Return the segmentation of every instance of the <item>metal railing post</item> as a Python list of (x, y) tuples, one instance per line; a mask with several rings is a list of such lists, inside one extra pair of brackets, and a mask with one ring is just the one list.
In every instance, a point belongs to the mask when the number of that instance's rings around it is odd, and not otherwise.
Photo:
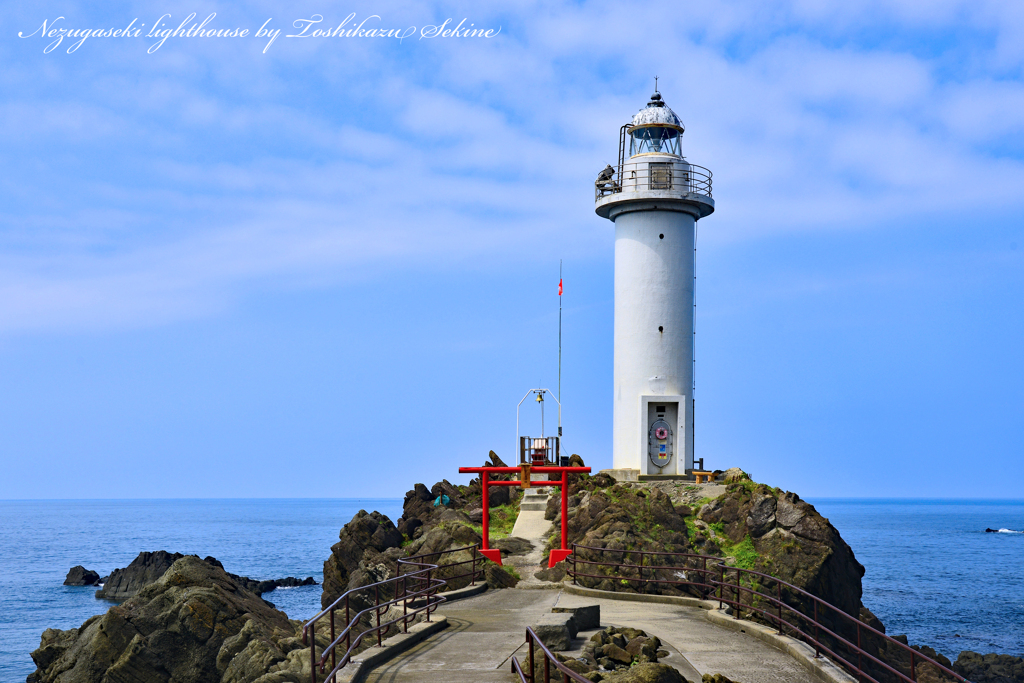
[(720, 563), (719, 567), (720, 571), (720, 577), (718, 589), (719, 609), (722, 609), (723, 604), (725, 580), (725, 573), (724, 564)]
[(736, 590), (736, 604), (734, 614), (734, 619), (740, 619), (740, 607), (741, 603), (740, 588), (740, 569), (734, 568), (736, 572), (736, 582), (735, 586)]
[(646, 594), (646, 582), (644, 579), (644, 571), (643, 573), (645, 555), (644, 551), (640, 551), (640, 561), (638, 569), (638, 572), (640, 580), (641, 590), (640, 592)]
[(403, 576), (402, 579), (402, 588), (403, 620), (403, 632), (408, 633), (408, 604), (407, 577)]
[(820, 658), (820, 648), (819, 644), (820, 640), (818, 618), (818, 614), (817, 599), (813, 600), (814, 610), (815, 638), (815, 653), (814, 658)]
[(573, 566), (573, 585), (577, 585), (577, 565), (576, 560), (577, 544), (574, 543), (573, 546), (572, 560)]
[(351, 626), (350, 610), (349, 597), (346, 593), (345, 600), (346, 626), (347, 629), (346, 634), (346, 646), (347, 650), (351, 649), (351, 629), (347, 627)]
[(858, 619), (857, 626), (857, 638), (858, 670), (863, 671), (862, 651), (861, 638), (861, 631), (860, 622)]
[(776, 582), (777, 586), (777, 598), (778, 619), (779, 621), (778, 626), (778, 630), (779, 636), (783, 634), (782, 606), (781, 587), (781, 582), (777, 580)]
[(529, 663), (529, 676), (531, 683), (534, 682), (535, 665), (534, 650), (534, 642), (528, 631), (526, 637), (529, 644), (529, 651), (528, 655)]
[[(330, 625), (331, 643), (333, 644), (335, 640), (336, 635), (335, 630), (335, 625), (334, 610), (331, 610), (330, 615)], [(331, 657), (332, 671), (336, 666), (336, 648), (332, 646), (331, 649)]]
[(433, 595), (430, 591), (432, 590), (431, 569), (427, 569), (426, 586), (426, 593), (425, 598), (427, 602), (426, 617), (426, 621), (430, 621), (432, 602)]
[(911, 668), (911, 678), (913, 681), (917, 681), (916, 670), (915, 652), (911, 649), (911, 660), (910, 664)]
[(316, 683), (316, 669), (317, 665), (315, 651), (316, 650), (315, 623), (313, 623), (310, 628), (309, 632), (310, 638), (310, 653), (311, 675), (311, 683)]
[(382, 635), (380, 629), (380, 605), (379, 584), (375, 586), (375, 602), (376, 624), (378, 647), (382, 647)]

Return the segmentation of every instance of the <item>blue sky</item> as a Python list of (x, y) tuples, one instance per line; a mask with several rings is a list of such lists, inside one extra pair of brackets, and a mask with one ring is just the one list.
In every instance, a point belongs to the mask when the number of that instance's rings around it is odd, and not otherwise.
[[(479, 464), (490, 448), (509, 460), (515, 442), (515, 405), (530, 387), (557, 385), (558, 264), (565, 261), (563, 411), (566, 446), (598, 469), (611, 466), (612, 225), (593, 213), (593, 178), (616, 154), (618, 128), (646, 102), (657, 74), (665, 99), (687, 125), (684, 154), (713, 171), (717, 212), (699, 225), (696, 449), (711, 467), (742, 466), (760, 480), (811, 496), (1020, 497), (1024, 457), (1024, 224), (1024, 5), (1017, 2), (959, 2), (503, 3), (175, 2), (166, 3), (21, 2), (0, 13), (0, 163), (0, 498), (401, 496), (415, 481), (458, 480), (457, 466)], [(70, 29), (150, 25), (165, 12), (179, 22), (192, 12), (219, 28), (281, 28), (319, 13), (333, 27), (353, 12), (386, 28), (441, 24), (446, 18), (502, 30), (492, 39), (276, 39), (177, 39), (148, 54), (155, 39), (88, 38), (73, 54), (29, 33), (60, 16)], [(535, 432), (538, 415), (531, 408), (522, 419)]]

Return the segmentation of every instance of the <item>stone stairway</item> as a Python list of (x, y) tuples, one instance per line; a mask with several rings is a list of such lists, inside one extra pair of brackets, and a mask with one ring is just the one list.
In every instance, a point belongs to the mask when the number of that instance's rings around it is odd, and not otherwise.
[[(503, 560), (506, 564), (516, 567), (522, 577), (521, 588), (538, 587), (549, 587), (533, 577), (535, 572), (547, 566), (547, 558), (544, 554), (547, 538), (551, 530), (551, 521), (543, 519), (552, 487), (527, 488), (520, 504), (520, 511), (512, 531), (512, 536), (529, 540), (533, 545), (533, 550), (525, 555), (511, 556)], [(547, 475), (531, 475), (531, 481), (546, 479)]]
[[(551, 487), (533, 487), (526, 490), (520, 506), (520, 512), (529, 511), (533, 512), (540, 511), (542, 514), (546, 509), (547, 503)], [(538, 477), (541, 475), (533, 475)]]

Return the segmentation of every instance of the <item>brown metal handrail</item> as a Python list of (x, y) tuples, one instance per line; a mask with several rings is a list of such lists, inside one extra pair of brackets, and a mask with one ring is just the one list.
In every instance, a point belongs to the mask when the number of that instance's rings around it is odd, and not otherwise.
[[(573, 544), (570, 574), (575, 585), (579, 577), (641, 581), (644, 589), (650, 583), (697, 586), (704, 598), (717, 593), (715, 599), (734, 608), (734, 618), (739, 618), (743, 609), (759, 614), (769, 623), (775, 625), (780, 634), (796, 635), (815, 649), (815, 656), (825, 653), (860, 679), (874, 683), (882, 683), (864, 669), (864, 659), (879, 666), (905, 683), (915, 683), (917, 679), (917, 663), (926, 663), (959, 682), (967, 683), (963, 677), (910, 647), (884, 634), (818, 597), (798, 587), (766, 573), (725, 565), (719, 557), (670, 552), (618, 550)], [(645, 578), (643, 561), (646, 556), (669, 556), (701, 560), (702, 567), (646, 565), (646, 569), (686, 570), (697, 573), (705, 582), (661, 580), (652, 573), (652, 578)], [(902, 653), (910, 654), (910, 676), (861, 648), (864, 630), (887, 644), (895, 644)], [(600, 562), (577, 557), (577, 549), (622, 554), (624, 561), (627, 555), (640, 554), (640, 565), (621, 562)], [(829, 614), (839, 615), (843, 619), (856, 625), (856, 644), (829, 627), (822, 619)], [(579, 573), (577, 564), (637, 569), (638, 577)], [(807, 614), (783, 601), (783, 587), (791, 594), (804, 597), (813, 605), (813, 614)], [(743, 585), (743, 575), (776, 582), (775, 595), (754, 589), (760, 582), (748, 578), (749, 585)], [(822, 632), (857, 656), (856, 663), (836, 651), (822, 640)], [(768, 610), (755, 605), (755, 597), (767, 603)], [(735, 571), (735, 581), (726, 581), (728, 571)], [(742, 600), (743, 593), (750, 594), (749, 604), (744, 604)], [(788, 620), (794, 614), (804, 627)], [(707, 569), (710, 560), (716, 569)], [(813, 627), (813, 635), (803, 629)]]
[[(479, 545), (475, 544), (450, 550), (438, 551), (400, 559), (398, 569), (399, 576), (403, 576), (402, 571), (405, 566), (416, 566), (429, 569), (445, 569), (467, 565), (472, 565), (470, 571), (444, 578), (446, 584), (463, 578), (470, 577), (470, 586), (475, 585), (476, 580), (483, 577), (483, 563), (487, 560), (478, 553)], [(436, 557), (440, 559), (441, 555), (458, 553), (464, 551), (470, 551), (472, 555), (471, 559), (442, 565), (426, 561), (427, 558)], [(404, 576), (414, 576), (416, 572), (410, 572)]]
[(527, 627), (525, 642), (528, 646), (528, 663), (529, 673), (525, 673), (515, 656), (511, 656), (511, 673), (517, 674), (521, 683), (540, 683), (534, 680), (535, 669), (535, 647), (539, 647), (544, 658), (544, 670), (543, 683), (551, 683), (551, 664), (553, 663), (556, 670), (562, 674), (562, 682), (566, 683), (570, 680), (582, 683), (590, 683), (588, 679), (568, 668), (558, 660), (537, 636), (531, 628)]
[[(310, 646), (311, 683), (317, 683), (317, 670), (324, 673), (329, 658), (332, 666), (323, 681), (337, 683), (337, 674), (352, 658), (354, 651), (368, 634), (376, 633), (378, 646), (382, 645), (383, 638), (393, 626), (401, 622), (403, 634), (408, 632), (408, 625), (420, 612), (425, 612), (427, 622), (437, 605), (445, 601), (445, 597), (438, 594), (448, 581), (430, 576), (436, 570), (473, 563), (472, 571), (451, 579), (472, 576), (472, 582), (476, 580), (478, 556), (476, 545), (398, 559), (399, 575), (393, 578), (349, 590), (303, 625), (303, 643)], [(446, 565), (435, 564), (419, 561), (426, 557), (458, 552), (473, 549), (473, 559)], [(329, 621), (331, 641), (323, 650), (320, 657), (316, 657), (316, 624), (327, 615)], [(353, 616), (351, 612), (351, 598), (359, 592), (373, 590), (373, 605), (359, 611)], [(375, 613), (376, 623), (353, 637), (353, 628), (358, 627), (360, 618), (371, 612)], [(403, 615), (381, 623), (381, 614), (401, 602)], [(336, 633), (335, 613), (344, 607), (346, 627), (340, 633)], [(393, 599), (381, 602), (381, 589), (385, 586), (393, 586)], [(344, 639), (347, 650), (338, 660), (337, 648)], [(402, 565), (411, 565), (419, 568), (402, 575)], [(408, 590), (413, 583), (413, 590)]]

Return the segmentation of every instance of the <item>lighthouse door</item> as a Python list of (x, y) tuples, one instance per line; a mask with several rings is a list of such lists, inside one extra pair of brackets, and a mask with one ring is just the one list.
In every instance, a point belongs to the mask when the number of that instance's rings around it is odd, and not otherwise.
[(647, 474), (677, 474), (677, 464), (674, 460), (676, 444), (679, 431), (678, 421), (679, 403), (652, 397), (647, 406), (647, 416), (648, 440), (647, 444), (648, 456), (647, 464), (645, 468)]
[(673, 455), (673, 431), (671, 426), (666, 420), (659, 418), (650, 427), (648, 446), (650, 462), (659, 470), (669, 464)]

